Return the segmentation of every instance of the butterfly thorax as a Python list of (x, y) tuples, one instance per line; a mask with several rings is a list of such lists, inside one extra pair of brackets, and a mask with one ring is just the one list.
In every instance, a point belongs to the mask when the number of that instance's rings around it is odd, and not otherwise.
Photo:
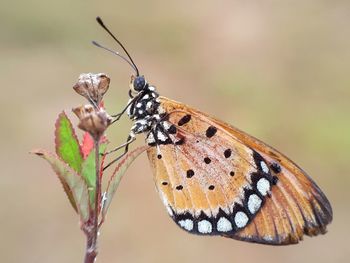
[(172, 139), (170, 138), (170, 134), (176, 133), (176, 129), (174, 126), (167, 122), (167, 115), (163, 108), (161, 107), (159, 97), (155, 87), (146, 83), (145, 83), (144, 87), (134, 96), (132, 95), (133, 90), (129, 93), (130, 97), (127, 113), (130, 119), (134, 121), (134, 124), (131, 129), (131, 133), (138, 134), (145, 133), (148, 145), (152, 146), (156, 146), (156, 145), (173, 143)]

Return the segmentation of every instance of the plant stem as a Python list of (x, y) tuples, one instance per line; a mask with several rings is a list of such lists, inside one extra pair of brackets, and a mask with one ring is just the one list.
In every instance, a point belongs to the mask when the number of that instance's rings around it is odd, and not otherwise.
[(95, 169), (96, 179), (95, 188), (96, 186), (95, 193), (95, 205), (94, 222), (93, 227), (94, 225), (94, 243), (97, 250), (97, 242), (98, 234), (99, 226), (98, 228), (99, 214), (100, 205), (101, 191), (100, 171), (100, 161), (99, 144), (100, 138), (96, 139), (95, 138), (94, 144), (95, 142)]
[(94, 138), (95, 158), (95, 174), (96, 178), (95, 185), (95, 206), (94, 211), (92, 217), (92, 227), (87, 229), (86, 232), (87, 239), (86, 250), (85, 256), (84, 263), (93, 263), (95, 260), (98, 253), (97, 246), (97, 242), (99, 226), (98, 224), (100, 204), (101, 190), (100, 167), (99, 138), (97, 139)]
[(87, 235), (87, 240), (85, 256), (84, 263), (92, 263), (94, 262), (97, 255), (97, 249), (96, 244), (93, 243), (93, 238), (92, 232), (89, 232)]

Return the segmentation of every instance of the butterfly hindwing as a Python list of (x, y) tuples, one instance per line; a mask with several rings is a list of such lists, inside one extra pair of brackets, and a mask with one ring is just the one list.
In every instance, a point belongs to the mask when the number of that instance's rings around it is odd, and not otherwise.
[[(271, 188), (271, 198), (267, 199), (265, 204), (257, 215), (253, 223), (238, 233), (235, 234), (234, 238), (246, 240), (260, 243), (273, 244), (285, 244), (296, 243), (300, 240), (302, 240), (303, 234), (313, 236), (326, 233), (326, 225), (332, 221), (332, 208), (327, 198), (311, 178), (298, 166), (288, 158), (273, 148), (265, 144), (259, 140), (225, 123), (215, 120), (217, 124), (221, 123), (223, 128), (230, 133), (237, 139), (243, 141), (248, 146), (253, 148), (264, 158), (271, 168), (272, 172), (278, 179), (277, 185)], [(270, 227), (261, 228), (262, 224)]]
[(271, 189), (271, 198), (267, 198), (266, 202), (251, 224), (241, 231), (235, 234), (234, 238), (260, 243), (273, 244), (285, 244), (296, 243), (302, 239), (304, 233), (312, 236), (321, 233), (325, 233), (327, 224), (332, 220), (332, 212), (327, 200), (316, 185), (308, 186), (303, 185), (298, 182), (298, 178), (293, 176), (287, 175), (288, 170), (278, 175), (279, 180), (275, 187)]
[(152, 167), (157, 189), (171, 217), (180, 227), (189, 232), (199, 234), (219, 235), (247, 241), (270, 244), (283, 244), (296, 243), (302, 238), (303, 234), (314, 235), (325, 232), (325, 226), (332, 220), (332, 212), (329, 202), (317, 186), (303, 171), (287, 158), (269, 146), (229, 125), (210, 117), (205, 114), (180, 103), (161, 97), (160, 102), (167, 115), (168, 122), (176, 127), (176, 131), (171, 137), (173, 142), (149, 148), (148, 154)]

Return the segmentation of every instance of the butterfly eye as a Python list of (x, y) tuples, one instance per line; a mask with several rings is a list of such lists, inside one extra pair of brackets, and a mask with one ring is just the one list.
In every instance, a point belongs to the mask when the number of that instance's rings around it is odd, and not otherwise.
[(146, 85), (146, 81), (144, 77), (145, 76), (138, 76), (134, 79), (133, 86), (135, 91), (139, 91), (143, 90)]

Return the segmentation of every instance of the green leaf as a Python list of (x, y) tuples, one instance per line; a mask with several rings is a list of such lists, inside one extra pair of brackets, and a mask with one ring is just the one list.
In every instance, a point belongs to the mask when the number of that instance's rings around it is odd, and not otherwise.
[(48, 161), (62, 183), (65, 191), (72, 205), (77, 211), (80, 216), (82, 223), (89, 221), (90, 210), (88, 190), (87, 186), (83, 178), (77, 174), (74, 170), (52, 153), (48, 152), (44, 150), (36, 150), (31, 152), (44, 159)]
[(107, 189), (105, 193), (103, 205), (102, 210), (102, 218), (105, 218), (105, 216), (115, 193), (121, 180), (127, 169), (136, 158), (147, 149), (148, 149), (149, 146), (141, 146), (143, 147), (139, 147), (125, 155), (118, 163), (108, 183)]
[[(94, 209), (96, 183), (95, 170), (95, 149), (92, 149), (82, 164), (82, 171), (81, 173), (88, 187), (90, 198), (90, 203), (92, 208)], [(105, 143), (101, 143), (100, 146), (99, 150), (100, 154), (104, 153), (106, 149), (107, 144)], [(101, 162), (101, 157), (100, 159), (100, 164)]]
[(71, 123), (66, 114), (63, 111), (59, 116), (56, 122), (55, 127), (56, 127), (55, 132), (55, 140), (56, 154), (73, 169), (80, 174), (83, 160), (83, 155), (76, 135)]

